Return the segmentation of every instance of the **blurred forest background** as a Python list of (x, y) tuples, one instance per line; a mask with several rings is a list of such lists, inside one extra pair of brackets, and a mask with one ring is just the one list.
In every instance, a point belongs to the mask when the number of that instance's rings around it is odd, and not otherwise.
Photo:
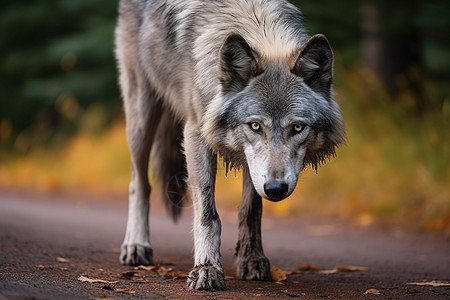
[[(308, 170), (300, 177), (296, 193), (285, 201), (275, 204), (265, 202), (265, 210), (278, 215), (327, 214), (351, 219), (361, 225), (371, 225), (375, 220), (435, 231), (450, 233), (450, 175), (449, 150), (450, 131), (450, 2), (442, 0), (414, 1), (363, 0), (335, 1), (298, 0), (292, 2), (301, 8), (309, 34), (324, 33), (335, 50), (335, 93), (343, 112), (348, 132), (347, 143), (339, 149), (337, 156), (316, 172)], [(0, 7), (0, 188), (37, 191), (44, 193), (60, 192), (102, 194), (116, 193), (126, 195), (130, 172), (129, 156), (125, 138), (123, 115), (114, 56), (113, 34), (117, 13), (117, 2), (110, 0), (57, 0), (23, 1), (2, 0)], [(240, 178), (229, 173), (227, 178), (220, 176), (216, 200), (234, 209), (240, 200)]]

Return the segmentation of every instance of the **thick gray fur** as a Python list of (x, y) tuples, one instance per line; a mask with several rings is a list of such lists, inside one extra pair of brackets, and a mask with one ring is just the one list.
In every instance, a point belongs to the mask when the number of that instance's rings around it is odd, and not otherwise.
[(127, 229), (121, 252), (121, 263), (135, 265), (153, 263), (153, 251), (149, 237), (149, 198), (151, 191), (147, 173), (150, 160), (155, 176), (163, 187), (163, 195), (167, 208), (175, 219), (180, 215), (182, 205), (188, 190), (194, 209), (194, 235), (195, 249), (194, 266), (187, 281), (187, 288), (201, 290), (226, 290), (224, 273), (220, 261), (220, 241), (221, 225), (214, 198), (217, 155), (221, 155), (229, 166), (243, 168), (243, 191), (239, 212), (239, 235), (236, 250), (237, 276), (251, 280), (270, 280), (270, 264), (263, 251), (261, 237), (262, 197), (277, 202), (289, 196), (295, 188), (299, 174), (308, 164), (316, 168), (335, 153), (335, 148), (344, 141), (345, 129), (339, 107), (332, 95), (333, 55), (330, 45), (323, 35), (310, 36), (306, 34), (299, 11), (285, 0), (120, 0), (119, 5), (119, 17), (116, 32), (116, 51), (126, 118), (127, 136), (132, 162)]

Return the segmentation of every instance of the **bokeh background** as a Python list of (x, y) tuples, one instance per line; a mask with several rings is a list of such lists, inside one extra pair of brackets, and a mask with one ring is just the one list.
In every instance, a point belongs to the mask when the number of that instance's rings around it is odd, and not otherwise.
[[(295, 194), (285, 201), (275, 204), (265, 202), (265, 212), (279, 216), (328, 215), (346, 218), (364, 226), (377, 222), (396, 224), (422, 230), (450, 233), (450, 148), (450, 2), (437, 0), (415, 1), (366, 0), (332, 1), (297, 0), (291, 2), (300, 7), (309, 33), (324, 33), (335, 50), (335, 94), (343, 112), (348, 133), (346, 144), (339, 149), (337, 156), (316, 172), (308, 169), (301, 177)], [(0, 189), (23, 190), (34, 193), (61, 193), (103, 195), (119, 194), (125, 202), (130, 172), (130, 165), (124, 130), (124, 121), (113, 51), (113, 33), (117, 15), (117, 2), (112, 0), (20, 0), (2, 0), (0, 4)], [(216, 200), (229, 209), (236, 209), (240, 199), (241, 183), (239, 172), (226, 173), (220, 168)]]

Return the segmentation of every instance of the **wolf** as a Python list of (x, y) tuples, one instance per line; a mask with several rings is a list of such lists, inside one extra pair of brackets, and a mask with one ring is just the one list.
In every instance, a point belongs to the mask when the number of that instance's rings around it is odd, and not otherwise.
[(124, 105), (127, 139), (131, 156), (131, 179), (129, 189), (129, 205), (126, 232), (119, 258), (124, 265), (153, 264), (153, 251), (149, 238), (149, 197), (152, 189), (148, 177), (149, 162), (153, 169), (153, 173), (163, 187), (166, 206), (175, 220), (179, 217), (185, 198), (191, 198), (193, 208), (194, 266), (187, 279), (187, 288), (199, 290), (226, 290), (224, 271), (220, 263), (221, 223), (215, 205), (215, 180), (218, 156), (222, 157), (228, 169), (241, 168), (243, 176), (243, 192), (238, 211), (239, 231), (236, 249), (237, 277), (248, 280), (270, 280), (270, 263), (264, 253), (261, 240), (262, 197), (271, 201), (281, 201), (292, 193), (297, 183), (300, 172), (309, 165), (316, 169), (329, 157), (335, 155), (336, 147), (345, 141), (345, 128), (339, 106), (333, 98), (333, 52), (327, 39), (321, 34), (309, 36), (306, 32), (300, 11), (286, 0), (120, 0), (118, 21), (115, 33), (116, 56), (120, 75), (119, 79)]

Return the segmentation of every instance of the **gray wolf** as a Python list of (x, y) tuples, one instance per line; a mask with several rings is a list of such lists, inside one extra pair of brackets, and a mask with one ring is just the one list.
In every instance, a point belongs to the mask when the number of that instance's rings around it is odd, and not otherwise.
[(239, 213), (239, 233), (236, 250), (237, 276), (249, 280), (270, 280), (270, 263), (264, 254), (261, 242), (261, 230), (262, 198), (279, 202), (294, 191), (300, 171), (309, 165), (316, 169), (327, 157), (335, 155), (335, 148), (344, 141), (345, 131), (339, 107), (332, 96), (333, 64), (333, 53), (327, 39), (322, 35), (309, 36), (305, 31), (299, 10), (285, 0), (120, 0), (119, 15), (116, 31), (116, 52), (126, 119), (126, 131), (132, 162), (127, 229), (120, 256), (121, 263), (132, 265), (153, 264), (153, 252), (149, 237), (149, 198), (151, 190), (147, 174), (149, 162), (165, 193), (167, 207), (175, 219), (180, 215), (183, 200), (188, 193), (193, 202), (194, 266), (187, 279), (187, 288), (202, 290), (222, 290), (226, 288), (220, 257), (220, 245), (221, 223), (215, 205), (215, 181), (218, 154), (225, 160), (227, 168), (241, 168), (243, 175), (243, 190)]

